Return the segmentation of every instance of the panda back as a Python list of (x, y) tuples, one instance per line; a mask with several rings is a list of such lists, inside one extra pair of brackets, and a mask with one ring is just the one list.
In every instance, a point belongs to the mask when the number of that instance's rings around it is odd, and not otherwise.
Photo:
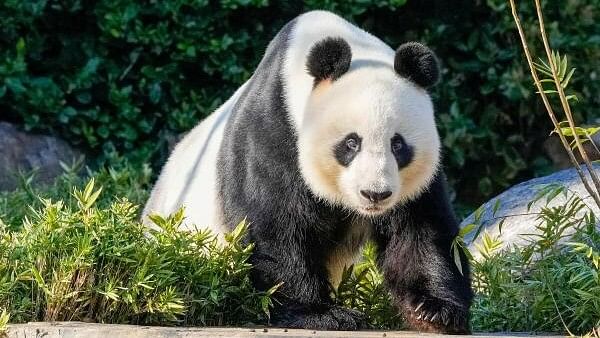
[(222, 142), (225, 126), (230, 116), (231, 110), (246, 86), (244, 83), (234, 94), (231, 98), (188, 133), (176, 146), (164, 167), (152, 191), (149, 199), (144, 209), (142, 219), (145, 224), (151, 227), (157, 227), (149, 220), (148, 215), (154, 213), (166, 216), (176, 211), (183, 206), (185, 210), (185, 219), (181, 229), (193, 231), (203, 228), (209, 228), (216, 234), (221, 234), (227, 230), (223, 225), (218, 208), (216, 180), (216, 166), (219, 149)]

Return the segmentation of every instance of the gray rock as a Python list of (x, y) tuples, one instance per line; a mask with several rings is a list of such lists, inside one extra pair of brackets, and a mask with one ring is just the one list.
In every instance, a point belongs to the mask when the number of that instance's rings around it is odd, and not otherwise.
[(54, 137), (41, 135), (31, 134), (21, 131), (14, 125), (4, 122), (0, 122), (0, 190), (14, 190), (18, 185), (17, 174), (20, 172), (30, 172), (36, 169), (35, 183), (40, 184), (45, 184), (50, 183), (64, 171), (60, 165), (61, 161), (68, 164), (81, 157), (82, 153), (69, 146), (66, 142)]
[[(461, 228), (469, 224), (475, 223), (483, 225), (482, 234), (484, 230), (494, 237), (498, 236), (503, 242), (505, 247), (509, 245), (525, 245), (528, 239), (527, 234), (537, 233), (536, 227), (540, 222), (537, 215), (544, 206), (550, 207), (565, 204), (568, 198), (575, 194), (580, 197), (589, 208), (584, 208), (579, 212), (578, 217), (583, 215), (586, 211), (591, 210), (596, 216), (600, 216), (600, 211), (581, 181), (575, 169), (566, 169), (547, 176), (533, 179), (514, 186), (492, 199), (483, 205), (479, 223), (476, 222), (475, 212), (468, 216), (461, 224)], [(528, 203), (534, 199), (542, 187), (553, 183), (562, 185), (567, 188), (567, 196), (560, 194), (547, 204), (545, 197), (539, 200), (528, 209)], [(475, 230), (465, 237), (465, 241), (469, 248), (476, 258), (479, 257), (476, 245), (482, 241), (481, 233), (474, 241)], [(596, 164), (593, 169), (600, 177), (600, 164)], [(501, 234), (499, 224), (504, 218)], [(588, 182), (593, 185), (588, 173)], [(493, 208), (500, 203), (495, 213)]]

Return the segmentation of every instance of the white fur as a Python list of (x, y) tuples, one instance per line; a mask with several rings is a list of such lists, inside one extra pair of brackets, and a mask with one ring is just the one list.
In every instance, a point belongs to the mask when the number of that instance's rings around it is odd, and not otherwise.
[(176, 211), (181, 207), (185, 207), (185, 219), (181, 229), (195, 231), (197, 227), (210, 229), (216, 234), (221, 234), (228, 230), (222, 224), (217, 202), (216, 171), (216, 165), (219, 147), (223, 138), (223, 131), (230, 113), (231, 109), (247, 85), (243, 84), (230, 99), (186, 135), (181, 142), (177, 144), (164, 167), (161, 174), (154, 187), (143, 212), (143, 222), (151, 227), (155, 227), (147, 216), (154, 213), (166, 216)]

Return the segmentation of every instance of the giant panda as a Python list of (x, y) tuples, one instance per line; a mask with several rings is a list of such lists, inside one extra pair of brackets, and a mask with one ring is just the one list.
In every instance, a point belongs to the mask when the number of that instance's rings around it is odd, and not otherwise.
[(366, 240), (373, 240), (378, 248), (378, 263), (395, 305), (412, 329), (448, 333), (469, 333), (469, 309), (472, 298), (468, 263), (462, 255), (462, 272), (458, 269), (451, 254), (451, 243), (458, 231), (457, 221), (447, 197), (444, 174), (440, 166), (440, 140), (435, 125), (433, 104), (427, 90), (439, 80), (438, 60), (429, 48), (414, 42), (403, 44), (395, 51), (377, 38), (328, 11), (312, 11), (299, 16), (284, 26), (270, 43), (254, 74), (219, 108), (196, 127), (177, 145), (163, 169), (142, 214), (144, 222), (152, 226), (147, 216), (152, 213), (169, 214), (184, 205), (186, 218), (184, 227), (193, 231), (199, 227), (207, 227), (219, 234), (229, 231), (244, 218), (251, 222), (247, 240), (255, 244), (250, 261), (253, 265), (251, 277), (255, 286), (263, 290), (282, 282), (275, 296), (272, 323), (277, 326), (340, 330), (358, 329), (365, 324), (361, 313), (334, 304), (330, 296), (331, 287), (339, 281), (342, 269), (353, 262)]

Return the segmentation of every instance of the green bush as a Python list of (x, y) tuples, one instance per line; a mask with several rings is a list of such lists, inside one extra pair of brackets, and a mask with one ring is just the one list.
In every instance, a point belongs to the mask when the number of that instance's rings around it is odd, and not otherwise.
[(43, 207), (43, 199), (60, 201), (73, 208), (77, 207), (76, 199), (71, 193), (72, 187), (84, 185), (87, 177), (92, 177), (103, 185), (103, 192), (96, 201), (96, 205), (100, 208), (108, 208), (113, 202), (116, 197), (125, 199), (137, 205), (143, 205), (148, 197), (148, 190), (151, 178), (151, 171), (147, 165), (139, 166), (132, 166), (125, 158), (111, 158), (112, 165), (108, 167), (103, 167), (94, 172), (86, 167), (86, 174), (82, 176), (82, 161), (77, 161), (70, 165), (64, 165), (65, 172), (55, 180), (53, 184), (46, 186), (41, 186), (33, 184), (36, 171), (29, 173), (22, 173), (19, 177), (19, 187), (13, 192), (0, 191), (0, 217), (10, 229), (15, 229), (21, 226), (24, 218), (32, 216), (31, 211)]
[(161, 231), (149, 230), (138, 221), (137, 206), (123, 198), (116, 199), (104, 209), (95, 205), (102, 189), (96, 189), (92, 178), (83, 191), (73, 189), (73, 203), (41, 199), (41, 208), (28, 210), (21, 229), (12, 231), (0, 222), (0, 329), (9, 312), (12, 322), (73, 320), (111, 323), (201, 325), (247, 324), (253, 322), (266, 322), (269, 312), (271, 291), (259, 292), (253, 288), (248, 275), (251, 265), (247, 262), (253, 246), (241, 243), (248, 225), (242, 223), (230, 234), (226, 236), (227, 245), (220, 245), (209, 231), (201, 231), (193, 233), (177, 231), (183, 219), (183, 210), (167, 218), (152, 217)]
[[(356, 0), (352, 1), (310, 0), (299, 2), (256, 0), (178, 0), (141, 2), (129, 0), (101, 0), (93, 2), (78, 0), (8, 0), (0, 3), (0, 118), (22, 123), (28, 129), (51, 131), (101, 157), (116, 150), (136, 162), (152, 160), (153, 167), (159, 167), (166, 156), (166, 141), (175, 134), (189, 129), (221, 103), (252, 73), (268, 42), (284, 23), (303, 11), (318, 8), (333, 10), (384, 39), (393, 46), (414, 39), (426, 42), (438, 53), (443, 64), (442, 84), (434, 91), (448, 172), (461, 204), (472, 206), (516, 181), (549, 170), (549, 162), (539, 149), (551, 129), (533, 91), (506, 0), (456, 1)], [(571, 87), (583, 100), (575, 108), (587, 122), (600, 116), (600, 83), (597, 79), (600, 65), (600, 0), (572, 0), (567, 2), (545, 1), (552, 46), (570, 56), (572, 63), (578, 65)], [(536, 29), (531, 3), (523, 3), (521, 7), (526, 27)]]
[[(473, 263), (473, 287), (477, 294), (472, 309), (472, 325), (475, 330), (502, 331), (567, 332), (571, 334), (585, 334), (600, 326), (600, 232), (597, 219), (580, 198), (560, 185), (543, 187), (539, 199), (551, 200), (559, 194), (564, 194), (567, 200), (564, 205), (542, 207), (538, 216), (537, 235), (530, 235), (528, 245), (511, 247), (501, 251), (502, 242), (484, 233), (482, 243), (478, 248), (481, 258)], [(567, 233), (572, 233), (573, 237), (567, 237)], [(583, 210), (583, 215), (577, 214)]]

